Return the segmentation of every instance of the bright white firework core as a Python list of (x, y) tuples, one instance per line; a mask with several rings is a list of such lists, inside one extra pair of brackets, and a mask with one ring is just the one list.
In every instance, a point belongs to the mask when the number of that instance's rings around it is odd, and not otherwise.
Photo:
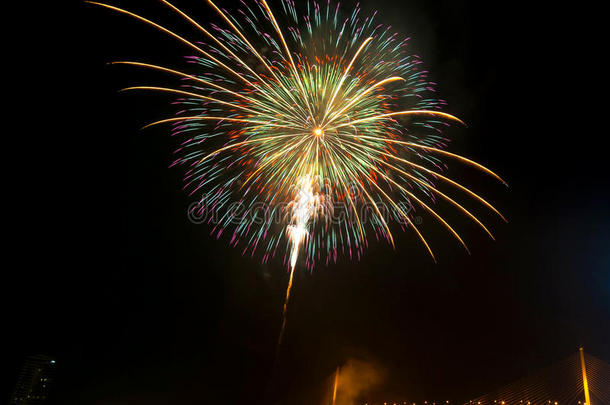
[[(311, 175), (305, 175), (300, 178), (297, 185), (298, 189), (297, 194), (292, 203), (292, 208), (291, 223), (287, 229), (289, 237), (291, 241), (291, 251), (290, 262), (291, 268), (294, 268), (298, 257), (299, 248), (303, 240), (309, 233), (307, 227), (310, 220), (317, 210), (320, 202), (319, 196), (313, 192), (313, 179)], [(323, 131), (318, 128), (314, 132), (317, 130)]]

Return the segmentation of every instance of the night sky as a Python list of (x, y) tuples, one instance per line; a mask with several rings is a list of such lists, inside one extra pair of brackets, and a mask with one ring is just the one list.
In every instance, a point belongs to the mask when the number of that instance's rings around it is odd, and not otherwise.
[[(435, 265), (412, 232), (398, 233), (396, 251), (384, 242), (372, 242), (359, 263), (346, 260), (311, 272), (297, 269), (284, 343), (276, 360), (274, 355), (288, 273), (278, 260), (265, 265), (209, 235), (210, 227), (189, 223), (186, 212), (191, 199), (181, 190), (182, 170), (168, 168), (178, 139), (169, 138), (167, 126), (140, 131), (142, 124), (172, 115), (171, 97), (155, 94), (119, 94), (116, 90), (129, 85), (174, 83), (165, 75), (106, 65), (111, 61), (129, 58), (179, 68), (189, 50), (155, 30), (129, 18), (76, 1), (70, 11), (32, 7), (14, 14), (17, 19), (35, 10), (24, 24), (33, 28), (12, 59), (19, 73), (7, 79), (9, 86), (18, 86), (14, 110), (5, 120), (5, 157), (12, 156), (5, 198), (9, 203), (5, 266), (4, 371), (13, 377), (3, 380), (3, 396), (8, 399), (19, 366), (27, 354), (55, 355), (58, 367), (54, 404), (275, 404), (314, 405), (329, 386), (336, 367), (355, 359), (373, 364), (386, 375), (382, 383), (367, 396), (368, 400), (468, 400), (574, 353), (581, 345), (591, 354), (610, 363), (610, 203), (604, 141), (607, 136), (595, 51), (587, 48), (596, 36), (587, 32), (591, 9), (549, 9), (526, 2), (408, 1), (363, 0), (365, 10), (379, 10), (379, 19), (412, 39), (410, 49), (421, 56), (450, 112), (465, 120), (467, 128), (455, 126), (445, 133), (453, 139), (449, 149), (486, 165), (507, 180), (509, 188), (459, 164), (451, 162), (449, 174), (485, 196), (509, 219), (508, 225), (471, 203), (497, 237), (495, 242), (445, 204), (440, 210), (461, 232), (472, 250), (470, 256), (432, 219), (424, 215), (422, 228), (438, 256)], [(154, 0), (112, 2), (198, 38), (195, 33)], [(205, 1), (174, 1), (202, 23), (213, 17)]]

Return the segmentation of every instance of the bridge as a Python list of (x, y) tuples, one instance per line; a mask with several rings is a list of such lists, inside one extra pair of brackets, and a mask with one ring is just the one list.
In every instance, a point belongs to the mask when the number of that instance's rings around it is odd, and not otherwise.
[(501, 387), (491, 392), (467, 402), (463, 405), (610, 405), (610, 365), (595, 357), (585, 352), (581, 347), (578, 352), (552, 365), (533, 374)]
[[(599, 359), (585, 352), (581, 347), (579, 351), (547, 367), (518, 380), (500, 387), (492, 391), (463, 403), (463, 405), (610, 405), (610, 365)], [(450, 405), (454, 401), (431, 401), (417, 402), (401, 400), (401, 401), (372, 402), (366, 401), (361, 405)], [(335, 397), (336, 395), (336, 380), (335, 382)]]

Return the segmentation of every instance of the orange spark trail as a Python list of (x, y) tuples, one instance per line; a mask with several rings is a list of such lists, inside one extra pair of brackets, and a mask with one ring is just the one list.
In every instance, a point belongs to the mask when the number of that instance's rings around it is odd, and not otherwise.
[(282, 324), (279, 336), (277, 345), (276, 352), (279, 352), (279, 350), (285, 331), (287, 316), (286, 318), (287, 312), (287, 308), (290, 296), (293, 280), (294, 270), (295, 266), (291, 266), (290, 276), (286, 292), (285, 303), (284, 301), (282, 316)]
[(337, 369), (335, 375), (334, 384), (332, 401), (332, 405), (335, 405), (339, 377), (340, 367), (337, 367)]

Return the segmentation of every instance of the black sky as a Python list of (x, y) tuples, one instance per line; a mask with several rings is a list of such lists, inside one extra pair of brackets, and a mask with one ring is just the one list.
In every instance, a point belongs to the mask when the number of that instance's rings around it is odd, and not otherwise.
[[(164, 96), (116, 93), (126, 85), (167, 83), (168, 77), (105, 65), (116, 59), (144, 60), (179, 67), (187, 50), (150, 28), (119, 15), (75, 1), (70, 11), (35, 6), (12, 14), (21, 19), (15, 51), (9, 49), (17, 72), (5, 80), (17, 91), (7, 124), (8, 187), (6, 281), (4, 369), (13, 376), (25, 355), (42, 353), (57, 357), (59, 372), (55, 402), (63, 404), (136, 404), (271, 403), (312, 404), (336, 367), (355, 357), (380, 364), (389, 375), (371, 400), (469, 399), (573, 353), (580, 345), (597, 357), (610, 362), (610, 234), (609, 195), (604, 140), (608, 135), (595, 44), (595, 9), (549, 7), (524, 1), (498, 4), (463, 1), (364, 1), (364, 8), (379, 10), (381, 19), (412, 39), (411, 49), (421, 56), (450, 112), (467, 121), (468, 128), (450, 128), (451, 150), (487, 165), (508, 181), (510, 189), (453, 163), (450, 173), (493, 201), (511, 222), (505, 224), (479, 210), (496, 235), (496, 242), (444, 207), (471, 245), (470, 257), (436, 224), (425, 216), (421, 227), (430, 237), (440, 263), (434, 264), (412, 234), (399, 235), (395, 252), (384, 244), (372, 243), (361, 262), (347, 262), (297, 273), (285, 341), (275, 366), (274, 354), (287, 275), (278, 261), (266, 265), (211, 237), (207, 226), (190, 224), (185, 213), (190, 200), (181, 190), (181, 170), (168, 169), (177, 140), (169, 138), (166, 127), (140, 131), (141, 125), (174, 112)], [(152, 0), (113, 2), (185, 31), (187, 26)], [(174, 1), (204, 23), (211, 14), (204, 1)], [(7, 398), (14, 380), (8, 378), (3, 394)]]

